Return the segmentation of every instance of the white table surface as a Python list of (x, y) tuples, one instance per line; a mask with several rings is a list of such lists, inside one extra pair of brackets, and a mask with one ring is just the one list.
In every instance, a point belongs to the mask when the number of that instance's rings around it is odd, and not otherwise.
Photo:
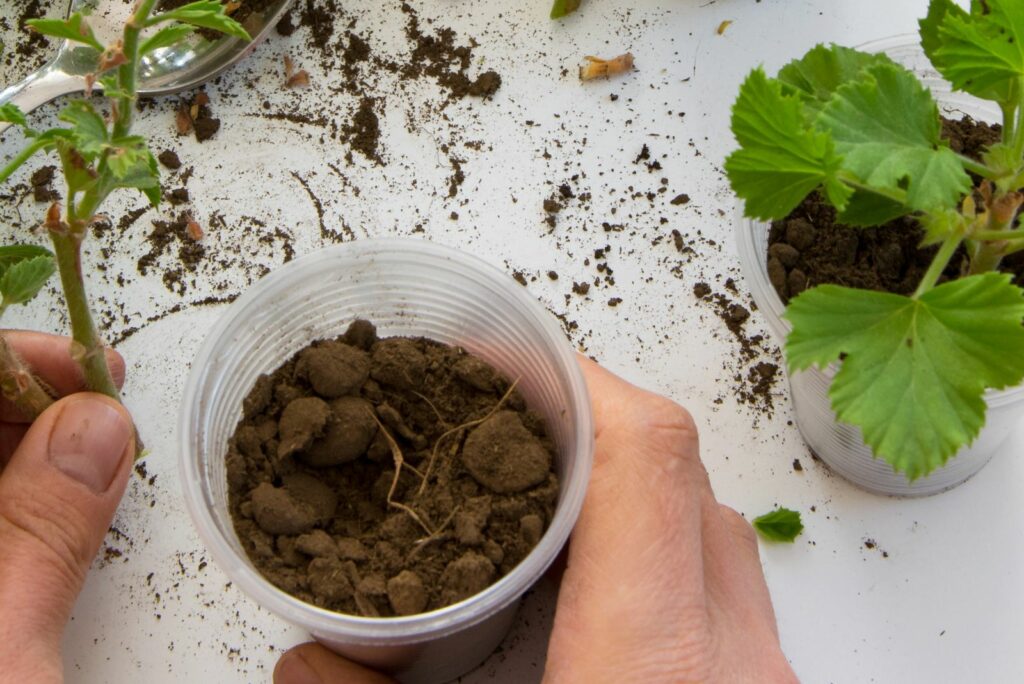
[[(691, 296), (692, 285), (705, 280), (721, 292), (724, 279), (734, 276), (746, 301), (731, 237), (734, 201), (720, 167), (731, 146), (728, 111), (741, 78), (758, 62), (772, 71), (819, 40), (855, 44), (914, 29), (926, 0), (710, 0), (586, 0), (580, 14), (562, 24), (547, 21), (548, 0), (509, 2), (416, 2), (424, 26), (429, 18), (479, 42), (472, 70), (497, 69), (505, 80), (492, 102), (453, 103), (448, 114), (468, 114), (458, 127), (426, 112), (442, 95), (428, 79), (400, 89), (388, 74), (374, 74), (366, 87), (383, 98), (382, 167), (368, 163), (316, 126), (252, 116), (268, 100), (272, 111), (295, 109), (344, 125), (357, 101), (332, 89), (341, 73), (325, 73), (306, 49), (306, 28), (287, 38), (276, 35), (208, 92), (222, 131), (203, 145), (173, 134), (173, 97), (140, 116), (139, 129), (177, 152), (194, 173), (188, 185), (195, 214), (204, 227), (216, 211), (224, 226), (208, 229), (204, 244), (227, 268), (204, 262), (183, 295), (169, 292), (160, 276), (175, 264), (173, 251), (146, 277), (135, 269), (152, 219), (173, 214), (169, 205), (143, 216), (125, 236), (91, 241), (90, 262), (97, 263), (100, 245), (113, 248), (104, 277), (90, 281), (92, 296), (117, 313), (106, 334), (112, 339), (138, 327), (118, 348), (130, 364), (125, 396), (148, 442), (147, 480), (134, 476), (106, 544), (123, 555), (100, 553), (67, 631), (64, 654), (69, 682), (266, 682), (280, 653), (304, 636), (243, 596), (210, 561), (183, 507), (177, 473), (176, 417), (189, 360), (224, 307), (192, 303), (236, 294), (284, 258), (280, 240), (259, 241), (277, 227), (291, 235), (297, 255), (323, 246), (316, 209), (294, 174), (321, 200), (324, 225), (340, 230), (343, 221), (357, 237), (412, 235), (461, 247), (507, 270), (525, 273), (531, 293), (578, 325), (572, 340), (631, 381), (670, 395), (691, 409), (701, 427), (703, 456), (719, 499), (753, 518), (779, 504), (802, 510), (807, 530), (794, 545), (762, 545), (762, 558), (776, 607), (783, 645), (798, 675), (806, 682), (1007, 682), (1024, 680), (1024, 463), (1023, 432), (975, 478), (952, 492), (921, 500), (897, 500), (864, 494), (813, 461), (793, 426), (784, 383), (779, 383), (773, 417), (738, 404), (733, 395), (738, 346), (712, 309)], [(527, 599), (518, 623), (498, 654), (463, 681), (530, 682), (540, 678), (555, 592), (544, 584)], [(335, 36), (351, 21), (378, 55), (406, 50), (398, 0), (348, 3)], [(608, 82), (579, 83), (574, 70), (584, 54), (612, 56), (628, 49), (636, 55), (637, 72)], [(575, 173), (574, 189), (593, 194), (588, 209), (570, 203), (552, 233), (543, 222), (542, 201)], [(0, 218), (18, 239), (33, 239), (43, 208), (29, 199), (0, 203)], [(53, 295), (6, 323), (55, 331), (65, 329)], [(592, 251), (607, 245), (616, 283), (569, 297), (572, 283), (597, 277)], [(313, 76), (309, 89), (284, 91), (281, 64), (286, 53)], [(440, 144), (456, 144), (466, 178), (455, 199), (448, 198), (449, 162)], [(106, 207), (114, 221), (143, 202), (127, 191)], [(646, 143), (664, 170), (651, 173), (632, 162)], [(680, 254), (672, 244), (673, 228), (693, 242), (694, 255)], [(0, 157), (9, 158), (21, 143), (10, 133), (0, 146)], [(657, 191), (663, 176), (670, 189), (650, 202), (632, 192)], [(13, 17), (20, 2), (2, 0), (0, 16)], [(681, 191), (693, 198), (685, 207), (668, 204)], [(1, 67), (6, 82), (19, 78), (17, 66)], [(57, 110), (51, 106), (34, 115), (40, 125)], [(624, 224), (621, 232), (604, 232), (603, 221)], [(734, 21), (721, 36), (715, 30), (727, 18)], [(747, 332), (764, 325), (755, 313)], [(37, 159), (14, 182), (43, 164)]]

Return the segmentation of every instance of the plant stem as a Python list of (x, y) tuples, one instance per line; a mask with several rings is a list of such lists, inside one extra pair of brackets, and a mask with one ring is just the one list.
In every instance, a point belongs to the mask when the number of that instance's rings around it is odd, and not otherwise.
[(905, 191), (878, 188), (867, 185), (848, 172), (840, 172), (839, 178), (842, 182), (855, 189), (874, 194), (891, 200), (905, 206), (907, 197)]
[(140, 0), (133, 15), (127, 22), (124, 29), (122, 50), (126, 61), (118, 69), (118, 79), (120, 88), (123, 94), (118, 100), (118, 115), (114, 121), (113, 138), (119, 138), (129, 134), (133, 121), (136, 96), (137, 71), (139, 58), (138, 52), (140, 35), (154, 7), (156, 0)]
[(89, 305), (82, 276), (81, 247), (84, 230), (80, 232), (65, 228), (50, 229), (50, 235), (53, 245), (71, 324), (74, 347), (72, 354), (82, 367), (87, 389), (101, 393), (120, 401), (120, 395), (107, 365), (104, 349), (97, 332)]
[(17, 155), (12, 160), (9, 164), (0, 171), (0, 182), (5, 181), (15, 171), (30, 158), (48, 143), (42, 142), (37, 139), (32, 142), (28, 145)]
[(970, 239), (981, 241), (998, 241), (1019, 239), (1024, 238), (1024, 229), (1018, 229), (1014, 230), (996, 230), (980, 231), (972, 234)]
[(987, 166), (969, 158), (961, 154), (956, 155), (966, 170), (983, 178), (991, 180), (997, 180), (998, 176), (994, 171)]
[(948, 236), (943, 242), (913, 295), (913, 299), (917, 299), (927, 292), (933, 289), (963, 239), (959, 234)]
[(13, 403), (26, 419), (33, 420), (52, 404), (54, 400), (40, 384), (14, 351), (9, 346), (4, 335), (0, 334), (0, 391), (4, 397)]

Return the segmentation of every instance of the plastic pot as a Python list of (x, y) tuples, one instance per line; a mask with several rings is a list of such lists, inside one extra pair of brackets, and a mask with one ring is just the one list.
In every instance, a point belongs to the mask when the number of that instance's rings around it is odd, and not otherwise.
[[(864, 442), (859, 427), (837, 422), (827, 393), (838, 367), (834, 364), (825, 370), (812, 369), (788, 375), (796, 423), (810, 449), (834, 471), (858, 486), (873, 493), (906, 496), (920, 496), (938, 493), (959, 485), (978, 472), (1003, 445), (1024, 416), (1024, 386), (998, 391), (989, 391), (984, 395), (988, 407), (985, 426), (972, 444), (963, 448), (942, 467), (912, 482), (881, 459), (874, 458), (872, 451)], [(863, 45), (859, 49), (875, 52), (881, 51), (913, 71), (933, 93), (943, 114), (954, 118), (967, 114), (976, 120), (994, 122), (999, 120), (999, 110), (994, 104), (951, 90), (949, 84), (936, 73), (921, 49), (916, 34), (907, 34)], [(769, 281), (767, 271), (768, 224), (744, 218), (740, 212), (737, 224), (737, 243), (742, 270), (755, 301), (773, 333), (781, 342), (791, 329), (789, 323), (781, 318), (785, 307)]]
[[(593, 432), (588, 393), (571, 346), (553, 317), (513, 279), (478, 259), (447, 247), (416, 240), (367, 240), (335, 246), (288, 263), (259, 282), (229, 307), (201, 348), (188, 379), (180, 419), (180, 471), (188, 510), (217, 565), (252, 599), (284, 619), (308, 631), (318, 642), (354, 660), (391, 673), (403, 682), (446, 682), (476, 667), (496, 648), (511, 626), (521, 596), (543, 574), (564, 545), (580, 511), (592, 464)], [(329, 611), (306, 603), (271, 585), (251, 564), (235, 534), (228, 509), (225, 458), (228, 440), (241, 416), (242, 401), (260, 374), (270, 372), (313, 340), (337, 336), (358, 316), (374, 321), (381, 336), (421, 336), (468, 349), (510, 377), (520, 377), (518, 388), (529, 404), (546, 418), (549, 434), (557, 446), (556, 466), (562, 488), (551, 525), (533, 551), (511, 572), (484, 591), (457, 604), (412, 617), (366, 618)]]

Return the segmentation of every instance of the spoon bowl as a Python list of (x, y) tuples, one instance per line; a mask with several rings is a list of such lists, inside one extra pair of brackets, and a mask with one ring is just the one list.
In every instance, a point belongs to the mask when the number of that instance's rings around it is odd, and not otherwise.
[[(242, 23), (253, 40), (248, 41), (226, 36), (211, 41), (196, 32), (176, 44), (153, 51), (140, 60), (138, 87), (139, 96), (159, 96), (194, 88), (214, 78), (251, 52), (266, 36), (291, 6), (293, 0), (277, 0), (267, 4), (263, 9), (250, 14)], [(65, 40), (52, 60), (22, 81), (0, 92), (0, 104), (13, 103), (27, 113), (59, 96), (86, 90), (86, 76), (95, 69), (95, 53), (77, 43)], [(125, 17), (110, 18), (116, 12), (103, 12), (103, 5), (89, 16), (90, 25), (100, 37), (117, 35)], [(96, 5), (95, 0), (72, 0), (68, 14)], [(0, 132), (7, 128), (8, 123), (0, 123)]]

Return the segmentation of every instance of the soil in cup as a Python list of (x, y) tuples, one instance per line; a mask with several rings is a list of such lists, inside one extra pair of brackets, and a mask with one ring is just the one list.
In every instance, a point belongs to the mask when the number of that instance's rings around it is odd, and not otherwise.
[(260, 377), (243, 403), (243, 417), (229, 443), (227, 466), (230, 510), (238, 537), (254, 565), (270, 582), (301, 600), (335, 611), (369, 617), (409, 615), (444, 607), (479, 593), (513, 569), (536, 545), (552, 519), (560, 485), (553, 470), (554, 446), (538, 413), (528, 408), (511, 380), (465, 350), (422, 338), (378, 338), (372, 323), (356, 320), (340, 338), (313, 342), (272, 373)]
[[(906, 295), (913, 293), (932, 260), (937, 247), (919, 248), (924, 231), (913, 217), (903, 217), (875, 228), (856, 228), (837, 223), (835, 211), (818, 193), (810, 196), (785, 219), (773, 222), (769, 235), (768, 272), (771, 283), (784, 302), (810, 287), (827, 283)], [(943, 135), (954, 151), (979, 160), (983, 150), (1000, 139), (1000, 126), (974, 121), (968, 117), (961, 120), (943, 120)], [(1017, 285), (1024, 286), (1024, 251), (1004, 258), (1000, 270), (1013, 274)], [(962, 246), (945, 271), (940, 282), (960, 277), (967, 255)]]

